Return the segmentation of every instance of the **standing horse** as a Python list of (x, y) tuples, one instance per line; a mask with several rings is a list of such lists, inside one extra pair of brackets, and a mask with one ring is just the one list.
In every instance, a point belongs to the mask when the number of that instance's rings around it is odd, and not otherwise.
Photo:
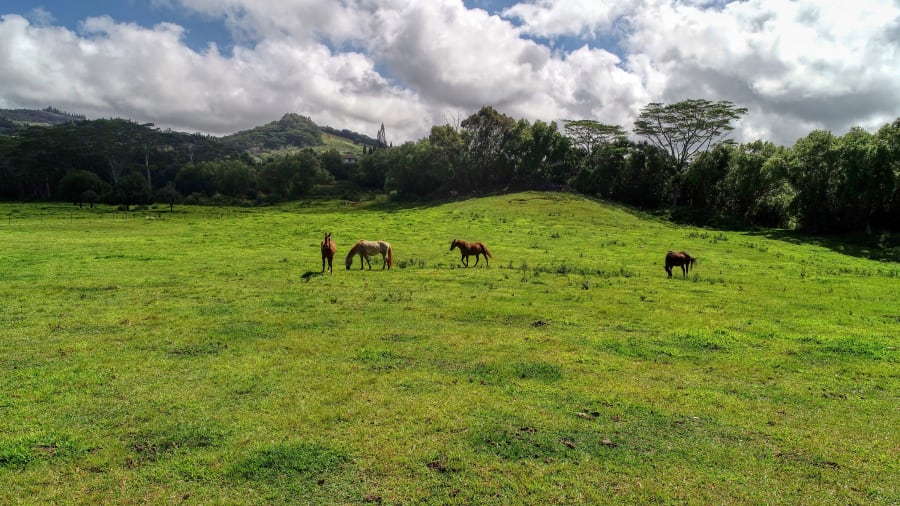
[(328, 270), (333, 274), (332, 262), (336, 251), (336, 245), (331, 238), (332, 233), (326, 233), (323, 241), (320, 246), (322, 258), (322, 272), (324, 273), (326, 269), (325, 265), (327, 259)]
[(354, 255), (360, 255), (361, 263), (361, 270), (364, 268), (363, 261), (369, 266), (369, 270), (371, 270), (371, 264), (369, 258), (372, 255), (381, 254), (383, 259), (383, 265), (382, 269), (386, 268), (390, 269), (393, 263), (393, 255), (390, 243), (383, 241), (374, 241), (360, 240), (352, 247), (345, 260), (346, 269), (350, 269)]
[(450, 251), (456, 248), (459, 248), (461, 255), (461, 261), (467, 268), (469, 265), (468, 257), (472, 255), (476, 256), (476, 260), (475, 267), (478, 264), (480, 255), (484, 256), (486, 262), (486, 266), (489, 266), (488, 258), (492, 258), (492, 255), (488, 249), (484, 244), (479, 242), (472, 243), (462, 240), (456, 239), (451, 242)]
[(696, 257), (691, 257), (687, 252), (678, 252), (668, 251), (665, 258), (665, 269), (670, 279), (672, 276), (672, 267), (679, 266), (681, 267), (683, 274), (683, 279), (686, 275), (694, 265), (697, 259)]

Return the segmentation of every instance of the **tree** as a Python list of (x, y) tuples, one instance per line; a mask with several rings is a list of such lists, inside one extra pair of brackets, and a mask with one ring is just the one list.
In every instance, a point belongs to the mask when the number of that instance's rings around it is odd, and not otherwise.
[(887, 152), (887, 156), (890, 161), (889, 165), (894, 175), (894, 187), (891, 199), (885, 214), (882, 218), (883, 224), (895, 230), (900, 230), (900, 222), (897, 218), (900, 214), (900, 117), (892, 123), (882, 126), (878, 131), (876, 135), (880, 144)]
[(147, 202), (149, 198), (149, 186), (147, 181), (143, 175), (138, 172), (131, 172), (119, 178), (119, 183), (116, 189), (119, 201), (128, 211), (131, 204), (139, 204)]
[(591, 120), (566, 120), (565, 131), (574, 148), (573, 168), (575, 172), (572, 184), (578, 191), (610, 197), (616, 181), (622, 172), (628, 150), (628, 143), (625, 131), (619, 125), (610, 125)]
[(690, 99), (672, 104), (650, 103), (641, 110), (635, 124), (634, 133), (647, 138), (651, 143), (670, 155), (675, 171), (673, 198), (673, 205), (677, 205), (677, 200), (680, 193), (681, 178), (691, 160), (699, 153), (706, 150), (724, 135), (734, 129), (730, 122), (738, 119), (747, 112), (747, 108), (740, 108), (728, 101), (713, 102), (701, 99)]
[(426, 197), (434, 193), (441, 188), (446, 181), (446, 175), (438, 159), (432, 156), (433, 149), (426, 138), (417, 143), (407, 142), (398, 147), (388, 150), (389, 168), (386, 180), (385, 187), (388, 191), (395, 192), (396, 198), (415, 198)]
[(792, 221), (791, 208), (796, 197), (796, 191), (789, 181), (791, 166), (795, 161), (787, 148), (779, 147), (772, 156), (765, 161), (760, 171), (761, 191), (756, 201), (751, 205), (750, 214), (750, 221), (755, 224), (770, 227), (789, 227)]
[(570, 139), (559, 132), (555, 122), (548, 123), (538, 120), (530, 126), (527, 121), (521, 120), (517, 124), (512, 141), (506, 144), (513, 149), (509, 156), (515, 163), (514, 182), (530, 187), (537, 185), (551, 184), (560, 185), (567, 183), (572, 174), (572, 152)]
[(753, 208), (765, 190), (762, 178), (762, 168), (768, 159), (773, 156), (776, 151), (776, 146), (771, 143), (759, 141), (748, 144), (744, 144), (732, 149), (727, 165), (727, 172), (720, 186), (722, 196), (720, 204), (725, 211), (746, 221), (750, 221)]
[(209, 162), (202, 162), (197, 164), (189, 163), (182, 167), (176, 176), (175, 183), (178, 190), (181, 194), (189, 196), (195, 193), (203, 194), (209, 196), (212, 192), (214, 186), (213, 183), (214, 166)]
[(724, 202), (729, 196), (723, 189), (723, 181), (728, 171), (731, 156), (735, 148), (728, 144), (723, 143), (716, 146), (712, 149), (699, 154), (692, 162), (685, 173), (684, 180), (685, 184), (683, 193), (687, 199), (690, 206), (696, 208), (711, 211), (715, 209), (722, 211), (726, 207)]
[(149, 191), (153, 192), (153, 183), (151, 175), (151, 169), (150, 160), (151, 150), (155, 149), (155, 144), (157, 141), (157, 131), (153, 129), (154, 123), (148, 123), (141, 125), (141, 129), (139, 138), (135, 140), (139, 143), (142, 150), (143, 159)]
[(321, 183), (333, 182), (332, 176), (321, 169), (318, 158), (311, 149), (304, 149), (298, 153), (285, 156), (277, 156), (264, 163), (261, 167), (257, 178), (260, 190), (269, 195), (279, 199), (301, 196), (309, 192), (313, 185)]
[(351, 164), (345, 163), (343, 156), (336, 149), (330, 149), (320, 155), (320, 164), (323, 170), (327, 171), (329, 173), (336, 179), (343, 179), (345, 180), (349, 178), (349, 173), (348, 166)]
[(182, 196), (176, 189), (174, 184), (171, 180), (167, 185), (157, 190), (156, 195), (157, 199), (169, 205), (170, 209), (170, 213), (174, 211), (174, 205), (181, 201)]
[(451, 192), (463, 190), (469, 179), (468, 172), (462, 162), (464, 150), (464, 143), (461, 135), (457, 128), (449, 124), (439, 126), (432, 126), (428, 140), (431, 148), (432, 166), (435, 172), (443, 175), (444, 187)]
[(661, 207), (667, 195), (667, 183), (673, 179), (673, 168), (667, 159), (667, 153), (656, 146), (645, 142), (630, 145), (628, 156), (612, 186), (611, 194), (616, 200), (650, 209), (657, 209)]
[(794, 203), (800, 226), (805, 229), (813, 231), (822, 231), (831, 228), (837, 201), (836, 186), (839, 169), (839, 160), (838, 141), (829, 131), (815, 130), (805, 137), (798, 140), (791, 150), (794, 160), (789, 166), (791, 182), (797, 191), (797, 196)]
[(390, 167), (389, 150), (383, 149), (378, 149), (371, 152), (363, 157), (357, 165), (357, 169), (353, 175), (354, 182), (364, 187), (379, 190), (384, 189), (387, 175)]
[(890, 206), (895, 183), (895, 174), (888, 145), (880, 141), (879, 137), (866, 131), (859, 127), (854, 127), (838, 141), (838, 151), (840, 172), (837, 184), (836, 196), (839, 209), (836, 217), (842, 228), (849, 229), (869, 228), (872, 224), (873, 219), (884, 213)]
[(605, 124), (592, 120), (564, 120), (566, 136), (572, 141), (573, 146), (581, 150), (588, 155), (592, 154), (597, 149), (603, 146), (616, 143), (625, 140), (626, 134), (623, 128), (617, 125), (611, 125)]
[[(81, 207), (87, 201), (85, 197), (92, 197), (87, 192), (92, 191), (94, 196), (101, 192), (104, 182), (94, 173), (83, 170), (76, 170), (70, 172), (59, 181), (59, 194), (61, 198)], [(92, 202), (87, 203), (92, 204)]]
[(217, 192), (232, 197), (243, 198), (250, 193), (255, 190), (254, 174), (248, 165), (239, 160), (224, 160), (217, 162), (211, 162), (213, 169), (214, 186)]
[(466, 162), (471, 169), (468, 190), (480, 187), (497, 187), (507, 184), (512, 179), (513, 169), (513, 162), (508, 158), (509, 151), (506, 145), (516, 126), (516, 121), (512, 118), (497, 111), (493, 107), (486, 106), (461, 122), (462, 132), (465, 148)]

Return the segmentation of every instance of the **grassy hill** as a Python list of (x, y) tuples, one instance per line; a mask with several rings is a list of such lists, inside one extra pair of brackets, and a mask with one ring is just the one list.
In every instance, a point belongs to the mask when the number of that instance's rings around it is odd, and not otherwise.
[[(305, 201), (265, 209), (181, 207), (174, 213), (130, 214), (0, 203), (0, 223), (5, 245), (0, 268), (0, 502), (155, 503), (360, 503), (505, 504), (688, 503), (892, 504), (900, 501), (897, 418), (900, 317), (900, 264), (855, 257), (796, 237), (676, 226), (621, 207), (565, 194), (525, 193), (417, 207), (338, 201)], [(343, 258), (352, 243), (362, 238), (391, 240), (395, 251), (394, 269), (343, 269)], [(489, 268), (461, 268), (451, 238), (485, 241), (494, 254)], [(687, 250), (701, 259), (687, 278), (666, 279), (661, 260), (668, 249)], [(334, 275), (320, 275), (319, 242), (327, 230), (339, 246)]]
[(354, 154), (360, 156), (362, 155), (362, 145), (358, 144), (350, 139), (331, 133), (323, 132), (322, 136), (323, 144), (313, 149), (319, 152), (323, 152), (331, 150), (339, 151), (339, 153)]

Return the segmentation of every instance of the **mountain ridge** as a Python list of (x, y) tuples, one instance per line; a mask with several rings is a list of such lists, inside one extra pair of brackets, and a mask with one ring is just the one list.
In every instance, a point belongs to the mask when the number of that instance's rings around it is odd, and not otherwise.
[[(241, 151), (256, 152), (277, 151), (285, 149), (324, 146), (323, 134), (328, 134), (345, 139), (350, 143), (360, 146), (374, 146), (378, 142), (367, 135), (346, 129), (339, 129), (329, 126), (319, 126), (309, 117), (294, 113), (286, 113), (280, 119), (245, 130), (222, 136), (213, 136), (225, 144)], [(90, 121), (84, 115), (70, 113), (51, 107), (43, 109), (0, 109), (0, 135), (16, 136), (30, 126), (45, 126), (49, 127), (82, 121)]]

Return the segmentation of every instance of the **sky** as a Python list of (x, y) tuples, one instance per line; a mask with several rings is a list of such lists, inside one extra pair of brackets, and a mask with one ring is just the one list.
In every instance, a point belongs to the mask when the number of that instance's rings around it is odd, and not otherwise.
[(163, 0), (4, 0), (0, 8), (0, 108), (56, 108), (94, 118), (123, 118), (180, 131), (224, 135), (269, 123), (290, 112), (308, 116), (319, 125), (350, 129), (374, 137), (382, 122), (391, 144), (426, 138), (433, 125), (456, 124), (485, 105), (518, 119), (557, 121), (589, 119), (630, 129), (641, 108), (652, 102), (671, 103), (688, 99), (727, 100), (748, 109), (731, 136), (741, 143), (761, 139), (788, 146), (816, 128), (842, 135), (856, 125), (871, 131), (900, 117), (900, 0)]

